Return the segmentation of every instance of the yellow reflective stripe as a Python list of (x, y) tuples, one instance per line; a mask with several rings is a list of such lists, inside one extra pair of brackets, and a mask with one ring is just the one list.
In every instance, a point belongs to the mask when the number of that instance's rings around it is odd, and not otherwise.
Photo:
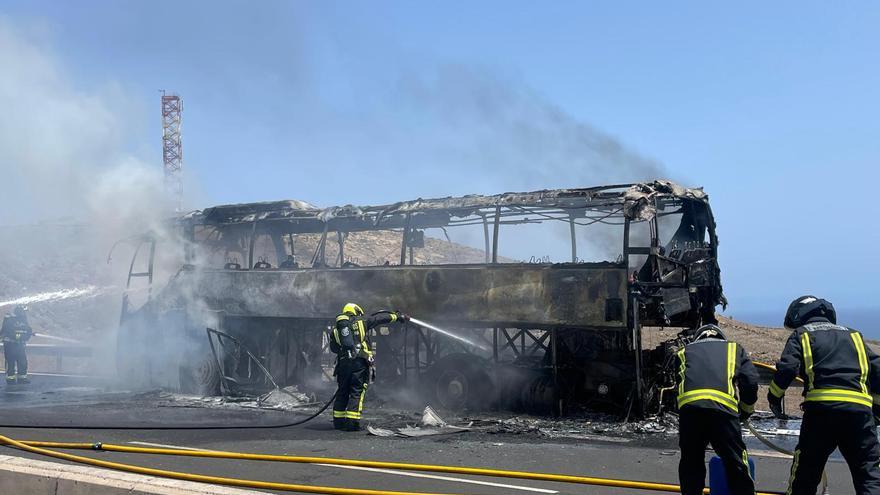
[(684, 394), (685, 382), (686, 361), (685, 360), (685, 349), (681, 349), (678, 353), (678, 355), (680, 362), (680, 368), (679, 372), (680, 376), (679, 395)]
[(810, 391), (806, 394), (805, 401), (818, 402), (826, 401), (827, 402), (845, 402), (863, 405), (867, 407), (871, 407), (873, 403), (872, 395), (854, 391), (842, 389), (815, 389)]
[(868, 407), (872, 407), (872, 402), (860, 398), (856, 398), (848, 396), (825, 396), (820, 398), (814, 397), (809, 397), (805, 398), (805, 401), (810, 402), (844, 402), (851, 403)]
[(396, 320), (398, 319), (396, 314), (394, 313), (390, 313), (391, 319), (391, 323), (398, 321)]
[(870, 394), (862, 393), (857, 391), (842, 389), (823, 388), (821, 389), (815, 389), (808, 392), (807, 396), (818, 396), (830, 394), (845, 395), (849, 396), (862, 398), (868, 400), (872, 399), (871, 398)]
[(790, 473), (790, 477), (788, 483), (788, 487), (785, 495), (792, 495), (792, 489), (793, 483), (798, 467), (799, 463), (800, 449), (796, 449), (794, 452), (793, 460)]
[(708, 399), (718, 402), (730, 408), (735, 411), (738, 411), (737, 403), (735, 398), (726, 394), (723, 392), (712, 389), (697, 389), (679, 395), (677, 399), (679, 407), (698, 400)]
[(809, 336), (806, 332), (802, 334), (801, 339), (803, 350), (805, 364), (805, 368), (807, 376), (807, 381), (804, 386), (808, 390), (814, 385), (813, 358)]
[(880, 405), (880, 395), (876, 394), (871, 394), (873, 400), (873, 404), (878, 405)]
[(350, 319), (348, 315), (341, 314), (343, 315), (338, 315), (336, 318), (336, 322), (344, 321), (348, 321)]
[(356, 322), (356, 324), (357, 328), (360, 335), (360, 342), (362, 343), (365, 341), (366, 337), (366, 331), (365, 326), (362, 320), (360, 320)]
[(334, 327), (333, 332), (333, 337), (336, 343), (341, 345), (341, 341), (338, 333), (338, 329)]
[(333, 413), (333, 417), (336, 418), (343, 418), (347, 417), (347, 411), (335, 411), (334, 409)]
[(732, 342), (727, 344), (727, 375), (728, 391), (728, 395), (732, 397), (734, 396), (733, 380), (735, 375), (735, 364), (736, 348), (736, 344)]
[(780, 398), (784, 396), (785, 392), (785, 390), (778, 386), (775, 382), (776, 381), (771, 381), (770, 383), (769, 390), (771, 394), (775, 397)]
[(754, 481), (748, 461), (748, 454), (746, 449), (744, 449), (742, 453), (742, 459), (749, 477)]
[(358, 409), (356, 410), (360, 413), (361, 412), (363, 408), (363, 404), (367, 387), (366, 383), (361, 393), (358, 404)]
[(865, 348), (861, 335), (856, 332), (850, 334), (857, 352), (861, 372), (860, 377), (860, 387), (863, 393), (868, 394), (867, 382), (868, 370), (868, 366)]
[(690, 397), (694, 395), (703, 394), (709, 394), (714, 395), (718, 397), (736, 404), (736, 398), (728, 395), (723, 392), (713, 389), (696, 389), (687, 392), (678, 396), (679, 399), (685, 399)]
[(679, 408), (696, 401), (703, 400), (708, 400), (713, 401), (722, 405), (730, 409), (734, 412), (738, 412), (736, 404), (732, 404), (727, 401), (723, 398), (715, 395), (707, 394), (701, 394), (683, 399), (679, 399), (678, 404)]
[(753, 413), (755, 408), (754, 404), (746, 404), (742, 402), (740, 402), (739, 406), (740, 410), (741, 410), (748, 413)]
[(356, 412), (352, 411), (346, 411), (343, 417), (350, 419), (361, 419), (361, 413)]

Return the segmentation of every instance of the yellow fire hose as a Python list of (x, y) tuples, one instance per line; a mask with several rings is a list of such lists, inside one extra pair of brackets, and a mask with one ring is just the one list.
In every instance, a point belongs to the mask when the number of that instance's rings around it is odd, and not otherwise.
[[(0, 435), (0, 443), (4, 443), (35, 452), (71, 460), (85, 459), (90, 463), (99, 462), (106, 467), (126, 470), (131, 467), (149, 472), (148, 474), (221, 484), (234, 484), (228, 481), (235, 481), (235, 486), (247, 486), (255, 488), (266, 488), (265, 483), (180, 473), (172, 473), (159, 470), (109, 463), (85, 457), (73, 456), (50, 450), (45, 448), (100, 450), (115, 452), (245, 460), (322, 464), (401, 470), (433, 472), (496, 477), (501, 477), (577, 484), (680, 493), (680, 486), (672, 484), (543, 473), (452, 466), (313, 457), (243, 453), (218, 451), (197, 451), (133, 447), (110, 444), (43, 442), (32, 441), (18, 442)], [(287, 485), (271, 483), (273, 489), (314, 493), (379, 495), (379, 493), (400, 495), (404, 492), (386, 492), (366, 490), (339, 489), (327, 487), (308, 487), (304, 490), (302, 485)], [(777, 492), (759, 492), (759, 495), (776, 495)], [(201, 479), (183, 478), (179, 476), (195, 476)], [(297, 488), (281, 488), (281, 486), (289, 486)], [(709, 493), (707, 488), (703, 493)]]
[[(444, 495), (421, 492), (406, 492), (302, 485), (210, 476), (163, 470), (100, 460), (56, 451), (51, 449), (71, 449), (210, 458), (320, 464), (401, 470), (445, 473), (521, 479), (668, 492), (679, 493), (679, 485), (661, 483), (555, 474), (468, 467), (314, 457), (244, 453), (217, 451), (201, 451), (132, 447), (114, 444), (19, 441), (0, 435), (0, 444), (5, 444), (26, 451), (79, 463), (141, 474), (184, 480), (250, 488), (335, 495)], [(765, 363), (755, 362), (756, 366), (774, 370), (773, 366)], [(767, 441), (748, 424), (748, 428), (762, 441)], [(782, 492), (758, 492), (757, 495), (777, 495)], [(708, 494), (709, 490), (704, 488), (704, 493)]]
[(30, 445), (37, 444), (66, 445), (62, 448), (83, 448), (72, 446), (89, 444), (56, 444), (52, 442), (22, 442), (0, 435), (0, 443), (15, 447), (30, 452), (79, 463), (134, 473), (182, 480), (233, 486), (248, 488), (334, 495), (450, 495), (448, 494), (432, 494), (421, 492), (408, 492), (330, 487), (281, 483), (210, 476), (163, 470), (99, 460), (87, 457), (74, 455)]
[[(770, 364), (756, 361), (753, 361), (753, 364), (757, 367), (763, 368), (774, 372), (777, 371), (776, 367)], [(799, 377), (795, 377), (795, 380), (803, 384), (803, 380)]]

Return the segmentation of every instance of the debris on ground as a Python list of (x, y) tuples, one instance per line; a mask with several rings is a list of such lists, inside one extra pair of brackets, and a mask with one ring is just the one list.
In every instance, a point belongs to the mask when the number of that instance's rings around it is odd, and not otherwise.
[(417, 426), (412, 426), (408, 425), (394, 430), (369, 426), (367, 428), (368, 432), (373, 435), (385, 437), (396, 436), (408, 438), (440, 435), (456, 433), (460, 433), (471, 430), (472, 422), (464, 426), (456, 426), (448, 424), (429, 404), (424, 410), (421, 418)]
[(246, 409), (259, 409), (281, 411), (290, 411), (297, 410), (307, 407), (318, 405), (313, 396), (298, 391), (296, 385), (273, 390), (262, 396), (201, 396), (162, 392), (158, 393), (158, 407), (205, 408)]
[(637, 436), (675, 436), (678, 432), (677, 417), (667, 414), (647, 418), (639, 421), (621, 422), (618, 417), (601, 414), (584, 414), (577, 417), (559, 418), (550, 418), (519, 416), (504, 418), (490, 418), (482, 417), (473, 420), (475, 428), (480, 428), (491, 434), (533, 434), (552, 439), (565, 438), (584, 440), (618, 441), (622, 438), (632, 439)]
[(314, 397), (298, 391), (297, 385), (292, 385), (287, 387), (275, 389), (260, 397), (259, 404), (264, 408), (287, 410), (289, 409), (316, 404)]

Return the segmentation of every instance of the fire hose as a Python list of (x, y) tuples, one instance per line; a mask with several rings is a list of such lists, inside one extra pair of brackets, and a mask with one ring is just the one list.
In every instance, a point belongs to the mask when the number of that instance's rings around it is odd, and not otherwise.
[[(794, 457), (794, 452), (779, 446), (771, 441), (765, 436), (756, 430), (749, 420), (744, 423), (747, 428), (761, 443), (775, 451), (791, 457)], [(821, 493), (826, 494), (828, 481), (827, 476), (827, 471), (823, 469), (821, 481)], [(759, 362), (756, 361), (752, 363), (757, 367), (763, 368), (774, 372), (776, 371), (776, 367), (767, 363)], [(799, 382), (803, 383), (803, 380), (799, 377), (794, 378)]]
[[(593, 477), (482, 468), (331, 458), (213, 451), (195, 451), (134, 447), (113, 444), (19, 441), (0, 435), (0, 443), (29, 452), (79, 463), (140, 474), (183, 480), (259, 489), (335, 495), (441, 495), (422, 492), (406, 492), (303, 485), (211, 476), (164, 470), (107, 461), (57, 451), (52, 449), (72, 449), (177, 456), (334, 465), (457, 474), (521, 479), (668, 492), (679, 493), (681, 488), (675, 484)], [(102, 428), (89, 427), (80, 429), (232, 429), (237, 427), (227, 426), (212, 427)], [(774, 444), (758, 432), (747, 422), (747, 428), (761, 441), (775, 450), (791, 456), (791, 452)], [(304, 423), (320, 415), (333, 401), (335, 395), (319, 411), (304, 420), (285, 425), (241, 427), (245, 428), (277, 428)], [(757, 495), (778, 495), (782, 492), (763, 491)], [(770, 364), (756, 363), (760, 367), (774, 369)], [(63, 425), (61, 429), (75, 428)]]
[[(193, 457), (334, 465), (414, 471), (510, 478), (656, 491), (676, 493), (680, 491), (680, 486), (674, 484), (606, 478), (467, 467), (329, 458), (213, 451), (192, 451), (169, 449), (147, 448), (98, 443), (79, 443), (19, 441), (0, 435), (0, 443), (33, 453), (90, 465), (148, 475), (184, 480), (250, 488), (335, 495), (440, 495), (421, 492), (405, 492), (302, 485), (210, 476), (163, 470), (100, 460), (56, 451), (50, 449), (71, 449)], [(760, 440), (775, 450), (791, 455), (791, 453), (772, 443), (747, 423), (747, 427)], [(323, 408), (310, 417), (295, 424), (300, 424), (316, 417), (327, 408), (333, 397)], [(759, 495), (777, 495), (782, 492), (763, 491)], [(771, 366), (760, 363), (764, 367)]]
[(227, 430), (270, 429), (277, 429), (298, 426), (308, 422), (314, 419), (323, 413), (334, 401), (339, 390), (317, 411), (311, 415), (303, 419), (288, 423), (267, 425), (223, 425), (189, 426), (178, 425), (174, 426), (104, 426), (48, 425), (20, 425), (0, 424), (0, 428), (56, 429), (63, 430), (123, 430), (127, 431), (136, 430), (168, 431), (171, 430)]
[[(201, 451), (132, 447), (120, 445), (96, 443), (78, 443), (19, 441), (0, 435), (0, 443), (34, 453), (96, 466), (154, 476), (243, 487), (310, 493), (318, 493), (336, 495), (439, 495), (422, 492), (405, 492), (359, 489), (289, 484), (209, 476), (162, 470), (99, 460), (56, 451), (51, 449), (72, 449), (194, 457), (332, 465), (483, 476), (511, 478), (599, 486), (679, 493), (680, 487), (674, 484), (592, 477), (481, 468), (332, 458), (243, 453), (218, 451)], [(780, 495), (781, 492), (762, 491), (756, 495)]]

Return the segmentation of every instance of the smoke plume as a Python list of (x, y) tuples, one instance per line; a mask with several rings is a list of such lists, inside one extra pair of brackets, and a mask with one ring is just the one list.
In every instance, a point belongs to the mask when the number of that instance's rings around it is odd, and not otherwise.
[(146, 116), (132, 101), (123, 85), (112, 82), (96, 85), (76, 84), (71, 70), (55, 55), (50, 38), (38, 27), (10, 21), (0, 15), (0, 65), (3, 69), (0, 91), (0, 181), (0, 200), (5, 205), (0, 211), (0, 296), (6, 303), (31, 303), (31, 322), (37, 332), (70, 336), (110, 349), (112, 333), (118, 323), (120, 298), (132, 246), (121, 245), (115, 254), (121, 262), (107, 265), (108, 252), (115, 241), (153, 228), (167, 212), (160, 166), (134, 151), (139, 145), (132, 140), (141, 130), (130, 122), (159, 122)]

